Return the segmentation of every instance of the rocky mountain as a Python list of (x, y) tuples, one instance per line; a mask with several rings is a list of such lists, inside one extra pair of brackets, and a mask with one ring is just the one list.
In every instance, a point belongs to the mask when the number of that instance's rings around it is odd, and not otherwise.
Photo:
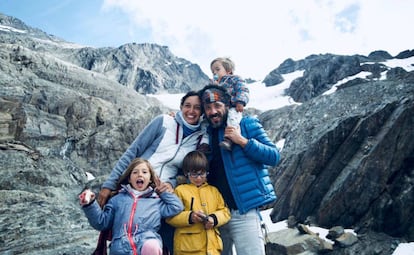
[[(362, 235), (371, 231), (410, 241), (414, 241), (414, 225), (410, 216), (414, 206), (413, 178), (414, 174), (414, 70), (414, 51), (406, 50), (394, 57), (383, 51), (376, 51), (367, 56), (312, 55), (303, 60), (295, 61), (288, 59), (268, 75), (265, 80), (268, 84), (279, 83), (283, 74), (303, 70), (303, 76), (293, 80), (286, 93), (301, 104), (265, 112), (260, 115), (265, 128), (271, 133), (274, 141), (285, 139), (285, 146), (282, 152), (283, 156), (281, 163), (274, 169), (272, 179), (278, 192), (279, 198), (273, 207), (271, 218), (275, 222), (294, 216), (299, 222), (309, 222), (328, 228), (338, 225), (355, 229)], [(369, 254), (374, 250), (383, 250), (379, 254), (390, 254), (390, 247), (362, 244), (357, 244), (352, 252), (343, 254)], [(401, 67), (390, 67), (385, 64), (391, 60), (409, 60), (408, 71)], [(364, 78), (355, 78), (340, 84), (334, 93), (325, 93), (340, 81), (364, 72)]]
[[(144, 94), (164, 92), (183, 92), (203, 86), (209, 80), (197, 65), (172, 55), (166, 47), (150, 44), (129, 44), (114, 48), (90, 48), (70, 43), (28, 26), (17, 19), (0, 14), (0, 250), (0, 254), (90, 254), (95, 247), (98, 233), (90, 227), (78, 205), (77, 195), (86, 185), (97, 191), (117, 160), (136, 136), (153, 117), (169, 110), (157, 100)], [(328, 228), (338, 225), (356, 230), (360, 241), (345, 249), (333, 249), (332, 254), (377, 254), (389, 254), (399, 242), (414, 241), (414, 229), (410, 214), (414, 208), (413, 194), (414, 158), (413, 70), (405, 67), (388, 67), (385, 60), (412, 59), (414, 51), (406, 50), (394, 57), (383, 51), (374, 51), (368, 56), (313, 55), (298, 61), (288, 59), (266, 77), (264, 84), (277, 86), (287, 73), (302, 70), (304, 75), (294, 80), (286, 93), (300, 104), (260, 113), (259, 117), (274, 142), (285, 139), (281, 164), (269, 170), (279, 198), (272, 208), (271, 219), (276, 222), (294, 215), (298, 222), (310, 222)], [(87, 177), (91, 174), (96, 177), (93, 181)], [(285, 247), (280, 254), (289, 254)], [(334, 88), (338, 89), (333, 93), (325, 93)], [(306, 254), (317, 254), (312, 249)], [(362, 77), (355, 78), (357, 74), (366, 74)], [(345, 79), (350, 81), (336, 85)]]
[(134, 43), (123, 45), (117, 48), (100, 48), (84, 47), (73, 43), (69, 43), (52, 35), (49, 35), (37, 29), (32, 28), (15, 18), (0, 14), (0, 41), (3, 43), (18, 45), (38, 54), (50, 55), (65, 62), (73, 64), (87, 70), (103, 74), (110, 79), (123, 85), (132, 88), (142, 94), (156, 94), (161, 92), (178, 93), (182, 91), (195, 90), (199, 89), (208, 83), (209, 79), (207, 75), (202, 72), (200, 67), (182, 58), (179, 58), (173, 55), (166, 46), (161, 46), (154, 44), (138, 44)]
[[(365, 80), (378, 80), (383, 72), (388, 72), (390, 68), (384, 64), (385, 61), (394, 59), (398, 60), (410, 58), (414, 56), (414, 50), (406, 50), (393, 57), (387, 52), (379, 50), (371, 53), (367, 57), (361, 55), (347, 56), (330, 54), (318, 55), (311, 55), (302, 60), (295, 61), (291, 59), (285, 60), (280, 66), (269, 73), (262, 82), (268, 86), (274, 86), (284, 81), (282, 75), (301, 70), (305, 71), (303, 76), (293, 81), (286, 93), (298, 102), (304, 102), (320, 95), (330, 89), (335, 83), (358, 74), (362, 72), (366, 72)], [(407, 73), (405, 69), (401, 68), (391, 69), (386, 79), (399, 80), (403, 79), (413, 83), (411, 75), (404, 77)], [(365, 81), (357, 80), (357, 83)]]

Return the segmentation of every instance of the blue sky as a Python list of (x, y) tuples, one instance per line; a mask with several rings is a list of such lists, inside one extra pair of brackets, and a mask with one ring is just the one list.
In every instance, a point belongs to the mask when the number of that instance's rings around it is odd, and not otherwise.
[[(0, 0), (0, 12), (20, 19), (28, 25), (37, 28), (71, 42), (98, 47), (117, 47), (128, 42), (132, 42), (135, 39), (129, 34), (128, 30), (133, 28), (133, 22), (130, 21), (128, 16), (123, 14), (121, 10), (117, 9), (106, 11), (102, 10), (103, 0), (89, 0), (85, 1), (71, 0), (39, 0), (35, 2), (31, 0)], [(140, 36), (142, 36), (142, 42), (150, 40), (150, 33), (140, 29)]]
[(94, 47), (117, 47), (126, 43), (155, 43), (168, 47), (174, 55), (184, 58), (201, 66), (206, 75), (210, 75), (209, 64), (214, 57), (223, 56), (231, 57), (236, 62), (236, 73), (246, 78), (262, 79), (287, 58), (301, 59), (311, 54), (321, 54), (328, 53), (349, 55), (354, 54), (366, 55), (375, 50), (386, 50), (393, 56), (402, 51), (414, 48), (414, 34), (410, 32), (409, 26), (414, 8), (414, 1), (402, 0), (300, 0), (293, 1), (263, 0), (254, 1), (232, 0), (225, 1), (219, 0), (200, 1), (182, 0), (153, 0), (149, 1), (127, 0), (0, 0), (0, 12), (20, 19), (28, 25), (37, 28), (71, 42)]

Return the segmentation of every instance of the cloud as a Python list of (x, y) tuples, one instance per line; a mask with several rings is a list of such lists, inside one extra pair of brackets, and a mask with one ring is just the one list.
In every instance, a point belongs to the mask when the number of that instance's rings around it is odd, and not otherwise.
[(356, 27), (360, 9), (359, 5), (353, 4), (346, 8), (336, 15), (335, 19), (335, 23), (336, 27), (338, 27), (341, 32), (346, 33), (350, 33), (354, 32)]
[[(372, 51), (380, 49), (389, 50), (399, 46), (399, 51), (391, 54), (407, 49), (408, 42), (397, 44), (395, 39), (401, 36), (402, 31), (396, 28), (404, 25), (403, 19), (407, 20), (414, 5), (408, 1), (393, 2), (385, 0), (344, 0), (340, 1), (324, 0), (280, 1), (269, 0), (253, 1), (221, 1), (217, 0), (203, 1), (178, 0), (172, 1), (153, 0), (149, 1), (118, 0), (105, 0), (103, 9), (107, 11), (117, 10), (127, 15), (136, 29), (149, 32), (150, 42), (168, 46), (174, 55), (185, 58), (200, 65), (205, 73), (210, 75), (209, 62), (217, 56), (229, 56), (236, 62), (236, 73), (246, 78), (250, 77), (261, 79), (286, 59), (290, 57), (294, 59), (303, 58), (311, 54), (327, 53), (344, 54), (367, 54)], [(138, 42), (141, 32), (134, 32)], [(410, 34), (407, 29), (402, 37)], [(408, 41), (413, 44), (412, 34)]]

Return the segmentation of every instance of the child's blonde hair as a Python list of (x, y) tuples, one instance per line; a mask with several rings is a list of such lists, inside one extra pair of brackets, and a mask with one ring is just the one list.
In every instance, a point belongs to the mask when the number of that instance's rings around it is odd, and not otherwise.
[(210, 67), (211, 68), (214, 63), (217, 62), (221, 62), (221, 63), (226, 71), (227, 72), (232, 75), (235, 70), (235, 63), (228, 57), (219, 57), (217, 58), (216, 58), (211, 62)]
[(148, 160), (140, 158), (135, 158), (129, 165), (125, 171), (120, 178), (117, 184), (117, 192), (121, 188), (122, 183), (123, 184), (125, 185), (129, 183), (129, 178), (134, 168), (138, 165), (142, 164), (146, 164), (148, 168), (150, 171), (151, 176), (150, 179), (150, 186), (154, 188), (155, 186), (155, 182), (156, 174), (152, 166)]

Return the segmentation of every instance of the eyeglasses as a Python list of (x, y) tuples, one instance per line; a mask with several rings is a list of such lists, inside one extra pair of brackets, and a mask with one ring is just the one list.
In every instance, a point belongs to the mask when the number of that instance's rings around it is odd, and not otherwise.
[(193, 178), (202, 177), (204, 178), (205, 177), (208, 175), (208, 172), (197, 173), (195, 172), (190, 172), (188, 175)]

